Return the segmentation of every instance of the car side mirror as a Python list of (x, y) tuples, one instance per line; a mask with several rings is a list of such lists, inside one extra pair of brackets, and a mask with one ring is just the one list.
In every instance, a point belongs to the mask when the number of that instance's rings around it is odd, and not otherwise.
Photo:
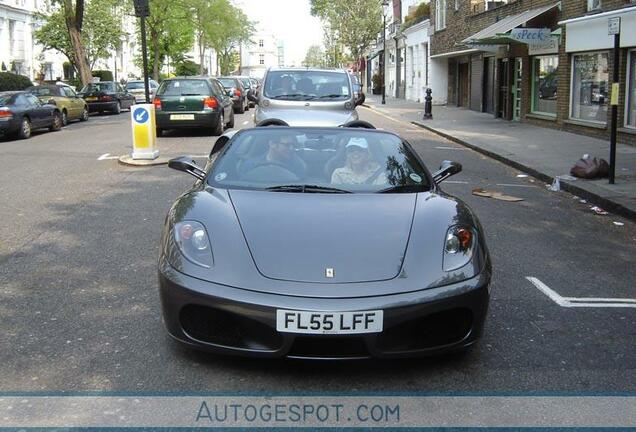
[(249, 101), (256, 103), (258, 103), (258, 99), (256, 95), (253, 93), (248, 93), (248, 95), (247, 96)]
[(456, 162), (448, 160), (446, 160), (441, 163), (439, 170), (433, 173), (433, 178), (436, 183), (439, 183), (451, 176), (461, 172), (462, 168), (462, 165)]
[(168, 167), (177, 170), (181, 171), (186, 172), (200, 180), (204, 179), (206, 175), (205, 171), (198, 167), (195, 161), (190, 158), (186, 156), (176, 157), (168, 161)]
[(212, 159), (213, 155), (221, 151), (225, 146), (229, 140), (229, 137), (225, 136), (220, 136), (216, 141), (209, 155), (208, 159)]

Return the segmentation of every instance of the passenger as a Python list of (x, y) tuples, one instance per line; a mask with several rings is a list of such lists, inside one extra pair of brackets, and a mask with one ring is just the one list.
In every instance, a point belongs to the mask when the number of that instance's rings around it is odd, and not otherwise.
[(335, 169), (332, 175), (331, 183), (336, 184), (369, 184), (380, 185), (388, 183), (383, 167), (374, 161), (369, 151), (368, 144), (365, 138), (354, 138), (350, 139), (346, 146), (346, 163), (344, 167)]
[(296, 136), (291, 133), (285, 133), (280, 135), (270, 138), (268, 144), (268, 151), (264, 154), (248, 160), (240, 167), (241, 174), (245, 174), (252, 170), (264, 165), (278, 165), (286, 169), (296, 175), (299, 179), (305, 177), (306, 166), (303, 160), (296, 154), (295, 149), (297, 142)]

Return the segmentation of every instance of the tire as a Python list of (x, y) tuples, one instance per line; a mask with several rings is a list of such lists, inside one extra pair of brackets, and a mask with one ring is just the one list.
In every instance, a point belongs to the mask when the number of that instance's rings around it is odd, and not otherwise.
[(28, 139), (31, 135), (31, 123), (29, 119), (27, 117), (23, 117), (20, 128), (18, 132), (18, 138), (23, 139)]
[(245, 111), (249, 111), (250, 106), (249, 105), (249, 101), (246, 100)]
[(163, 129), (159, 128), (156, 128), (156, 137), (162, 137), (163, 133)]
[(230, 119), (227, 124), (227, 128), (234, 128), (235, 122), (235, 118), (234, 113), (232, 110), (230, 117)]
[(62, 112), (62, 124), (63, 126), (67, 126), (68, 124), (68, 114), (66, 109), (63, 109)]
[(216, 126), (212, 129), (212, 133), (214, 136), (218, 136), (222, 135), (224, 128), (224, 116), (221, 112), (221, 116)]
[(234, 112), (239, 114), (243, 114), (245, 112), (245, 108), (242, 104), (241, 107), (237, 108)]
[(79, 120), (83, 122), (88, 120), (89, 118), (89, 112), (88, 107), (84, 107), (82, 113), (82, 115)]
[(54, 114), (53, 122), (52, 124), (49, 128), (50, 131), (60, 131), (63, 126), (63, 117), (61, 113), (57, 112), (55, 113)]
[(113, 113), (118, 115), (120, 114), (122, 110), (121, 103), (120, 101), (117, 101), (117, 103), (113, 112)]

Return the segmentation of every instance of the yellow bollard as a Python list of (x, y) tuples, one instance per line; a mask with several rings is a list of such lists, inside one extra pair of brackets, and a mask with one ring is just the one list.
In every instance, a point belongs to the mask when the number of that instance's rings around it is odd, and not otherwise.
[(132, 106), (130, 110), (131, 114), (133, 147), (132, 159), (139, 159), (154, 160), (159, 156), (159, 152), (156, 146), (156, 126), (154, 104), (139, 104)]

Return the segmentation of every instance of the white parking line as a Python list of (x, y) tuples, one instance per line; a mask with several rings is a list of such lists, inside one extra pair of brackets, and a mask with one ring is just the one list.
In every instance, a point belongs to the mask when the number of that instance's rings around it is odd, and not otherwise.
[(550, 288), (537, 278), (529, 276), (525, 278), (533, 284), (533, 285), (561, 307), (574, 308), (619, 308), (623, 307), (632, 308), (636, 308), (636, 299), (620, 298), (595, 298), (591, 297), (587, 298), (565, 297), (561, 296), (555, 291)]
[(455, 150), (467, 150), (467, 148), (459, 147), (440, 146), (439, 146), (436, 146), (435, 149)]
[(449, 180), (445, 180), (444, 183), (449, 184), (467, 184), (470, 182), (465, 181)]
[(106, 153), (97, 158), (98, 161), (104, 160), (108, 160), (117, 159), (120, 157), (118, 156), (110, 156), (110, 153)]
[(515, 184), (495, 184), (498, 186), (514, 187), (529, 188), (535, 188), (537, 187), (533, 185)]

